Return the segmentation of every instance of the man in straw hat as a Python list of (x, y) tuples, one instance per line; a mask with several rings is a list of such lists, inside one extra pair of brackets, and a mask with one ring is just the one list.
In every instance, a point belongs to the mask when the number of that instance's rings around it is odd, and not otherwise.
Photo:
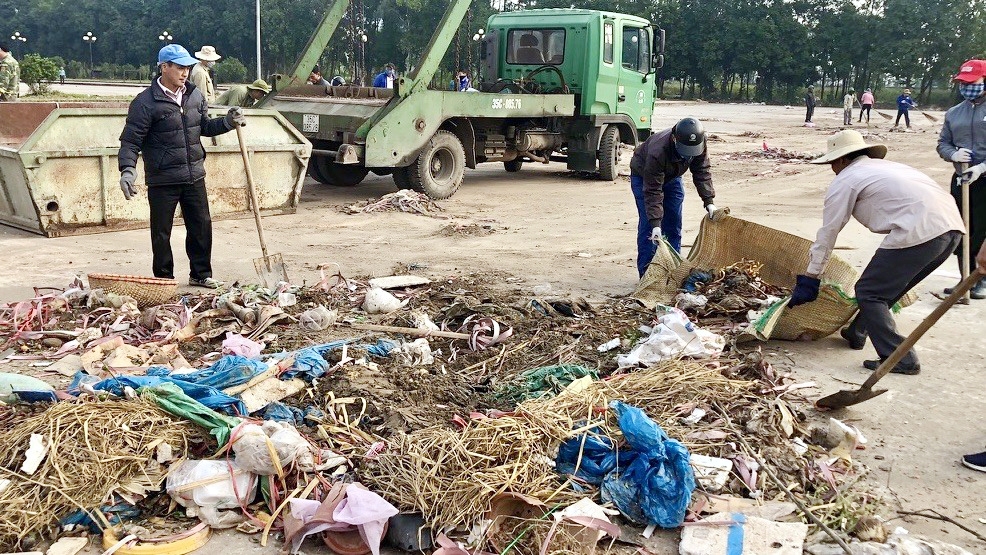
[[(814, 301), (818, 297), (821, 278), (840, 232), (851, 216), (875, 233), (887, 235), (854, 286), (859, 309), (858, 316), (840, 333), (853, 349), (862, 349), (868, 335), (880, 359), (864, 361), (864, 367), (873, 371), (904, 339), (898, 334), (890, 309), (895, 303), (945, 261), (960, 243), (963, 232), (963, 221), (951, 197), (928, 176), (906, 165), (885, 160), (886, 146), (867, 144), (860, 133), (853, 130), (843, 130), (827, 139), (827, 154), (811, 162), (817, 164), (830, 164), (836, 176), (828, 188), (824, 202), (823, 223), (810, 250), (809, 263), (805, 274), (798, 275), (788, 307), (793, 307)], [(921, 369), (913, 349), (890, 372), (916, 375)]]
[(192, 69), (189, 79), (204, 95), (209, 104), (216, 102), (216, 93), (214, 84), (210, 74), (210, 70), (222, 56), (218, 55), (214, 46), (204, 45), (199, 51), (194, 54), (199, 61)]
[(262, 98), (271, 91), (271, 87), (261, 78), (248, 85), (235, 85), (230, 87), (227, 91), (220, 95), (216, 103), (222, 106), (238, 106), (248, 108), (253, 106)]

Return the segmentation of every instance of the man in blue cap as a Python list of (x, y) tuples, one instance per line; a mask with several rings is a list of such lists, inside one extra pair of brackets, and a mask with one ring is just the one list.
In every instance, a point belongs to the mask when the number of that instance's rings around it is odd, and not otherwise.
[(159, 75), (148, 88), (137, 95), (130, 105), (125, 127), (122, 134), (118, 162), (121, 173), (121, 190), (128, 201), (139, 193), (135, 185), (137, 157), (143, 155), (148, 200), (150, 207), (150, 224), (153, 259), (152, 268), (155, 277), (174, 278), (174, 263), (170, 241), (176, 207), (180, 205), (187, 233), (185, 245), (190, 267), (189, 285), (215, 289), (221, 286), (221, 282), (213, 278), (211, 265), (212, 229), (205, 179), (204, 161), (206, 154), (200, 138), (218, 136), (246, 123), (240, 107), (231, 107), (225, 117), (208, 118), (208, 102), (201, 91), (188, 81), (190, 71), (198, 62), (183, 46), (172, 44), (161, 49), (158, 56)]

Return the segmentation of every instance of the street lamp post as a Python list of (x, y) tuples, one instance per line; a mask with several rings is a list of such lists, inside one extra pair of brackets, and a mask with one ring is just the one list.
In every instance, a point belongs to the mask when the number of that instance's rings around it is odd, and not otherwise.
[[(20, 33), (16, 31), (12, 34), (10, 38), (15, 46), (19, 41), (22, 45), (22, 49), (24, 44), (28, 39)], [(21, 54), (24, 52), (20, 52)]]
[(82, 38), (83, 41), (88, 44), (90, 53), (90, 73), (94, 67), (93, 58), (93, 46), (97, 38), (92, 32), (87, 32)]
[(174, 37), (167, 31), (163, 31), (159, 36), (159, 40), (163, 41), (167, 44), (170, 44)]

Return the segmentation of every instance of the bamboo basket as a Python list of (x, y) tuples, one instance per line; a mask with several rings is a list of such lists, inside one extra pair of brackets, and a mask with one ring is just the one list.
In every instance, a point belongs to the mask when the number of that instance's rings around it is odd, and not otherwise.
[(136, 300), (139, 307), (143, 308), (168, 303), (176, 297), (179, 285), (175, 279), (147, 277), (127, 275), (99, 273), (91, 273), (87, 275), (90, 289), (100, 289), (120, 295), (132, 297)]

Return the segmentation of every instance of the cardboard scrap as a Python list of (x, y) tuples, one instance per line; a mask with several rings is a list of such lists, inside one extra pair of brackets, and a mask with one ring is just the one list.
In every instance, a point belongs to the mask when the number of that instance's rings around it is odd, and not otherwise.
[(271, 377), (243, 391), (239, 396), (246, 406), (248, 415), (262, 409), (271, 403), (293, 395), (305, 389), (307, 384), (302, 380), (297, 378), (282, 381), (275, 377)]
[(85, 537), (62, 537), (57, 541), (47, 550), (46, 555), (75, 555), (87, 547), (89, 540)]
[(802, 555), (808, 530), (808, 525), (800, 522), (774, 522), (769, 520), (737, 513), (724, 512), (715, 514), (700, 522), (683, 528), (679, 551), (680, 555)]

